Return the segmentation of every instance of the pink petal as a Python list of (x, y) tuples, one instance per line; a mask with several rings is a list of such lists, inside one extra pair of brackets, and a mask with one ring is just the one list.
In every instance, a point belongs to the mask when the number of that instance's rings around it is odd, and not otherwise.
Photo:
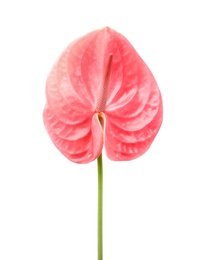
[[(46, 88), (47, 104), (43, 115), (46, 128), (52, 140), (58, 149), (70, 160), (79, 163), (86, 163), (91, 161), (98, 157), (102, 150), (103, 142), (103, 132), (98, 119), (98, 113), (105, 113), (105, 144), (108, 157), (113, 160), (131, 160), (141, 155), (149, 148), (159, 129), (162, 121), (162, 102), (160, 93), (155, 80), (149, 69), (125, 37), (111, 29), (107, 27), (101, 30), (94, 31), (76, 40), (69, 45), (54, 65), (48, 77), (46, 84)], [(109, 77), (107, 84), (105, 77)]]

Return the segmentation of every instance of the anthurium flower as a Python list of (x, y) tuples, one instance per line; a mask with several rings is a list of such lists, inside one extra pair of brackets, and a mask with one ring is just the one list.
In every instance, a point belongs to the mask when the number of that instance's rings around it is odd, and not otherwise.
[[(150, 70), (132, 46), (124, 36), (108, 27), (94, 31), (72, 42), (64, 51), (53, 67), (47, 79), (46, 86), (46, 91), (47, 103), (45, 107), (43, 116), (45, 126), (51, 139), (57, 148), (70, 160), (77, 163), (89, 163), (98, 157), (102, 153), (103, 144), (105, 144), (106, 155), (112, 160), (131, 160), (137, 158), (147, 151), (159, 130), (162, 120), (162, 102), (161, 95), (156, 82)], [(100, 120), (104, 122), (102, 126)]]

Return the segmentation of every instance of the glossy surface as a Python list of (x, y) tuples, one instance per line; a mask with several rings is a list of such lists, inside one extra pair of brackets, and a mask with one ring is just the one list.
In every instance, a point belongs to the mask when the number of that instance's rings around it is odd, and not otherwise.
[[(102, 150), (104, 142), (107, 156), (112, 160), (129, 160), (134, 159), (140, 156), (149, 148), (159, 129), (162, 122), (162, 102), (161, 95), (156, 82), (152, 74), (147, 66), (124, 36), (107, 27), (100, 30), (96, 30), (76, 40), (69, 45), (55, 64), (47, 79), (46, 86), (46, 91), (47, 103), (43, 115), (45, 126), (55, 146), (70, 160), (77, 163), (87, 163), (92, 161), (98, 157)], [(98, 116), (101, 111), (104, 121), (104, 128), (101, 127)]]

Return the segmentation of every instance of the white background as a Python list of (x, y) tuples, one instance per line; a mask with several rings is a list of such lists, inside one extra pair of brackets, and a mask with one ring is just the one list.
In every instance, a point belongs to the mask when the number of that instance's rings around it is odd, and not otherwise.
[(150, 1), (77, 0), (31, 1), (6, 1), (2, 0), (0, 4), (0, 166), (0, 260), (7, 260), (66, 260), (97, 259), (97, 176), (96, 161), (86, 165), (78, 165), (67, 160), (52, 144), (44, 128), (42, 120), (42, 112), (45, 102), (45, 81), (52, 65), (63, 49), (73, 40), (93, 30), (101, 28), (107, 25), (121, 33), (129, 40), (153, 72), (162, 93), (164, 104), (164, 121), (161, 129), (151, 148), (144, 156), (129, 162), (113, 162), (104, 156), (104, 260), (161, 260), (208, 259), (208, 115), (208, 9), (206, 0)]

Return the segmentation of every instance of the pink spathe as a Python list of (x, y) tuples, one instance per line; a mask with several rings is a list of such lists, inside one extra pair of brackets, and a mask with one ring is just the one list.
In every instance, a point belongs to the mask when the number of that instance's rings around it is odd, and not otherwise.
[[(46, 91), (47, 103), (45, 107), (43, 116), (45, 126), (51, 139), (57, 148), (70, 160), (77, 163), (88, 163), (96, 159), (102, 151), (104, 143), (107, 156), (112, 160), (131, 160), (137, 158), (147, 151), (159, 130), (162, 122), (162, 102), (161, 95), (156, 82), (150, 70), (125, 37), (108, 27), (94, 31), (72, 42), (62, 54), (52, 69), (47, 79), (46, 86)], [(102, 117), (104, 121), (104, 126), (102, 127), (98, 117)]]

